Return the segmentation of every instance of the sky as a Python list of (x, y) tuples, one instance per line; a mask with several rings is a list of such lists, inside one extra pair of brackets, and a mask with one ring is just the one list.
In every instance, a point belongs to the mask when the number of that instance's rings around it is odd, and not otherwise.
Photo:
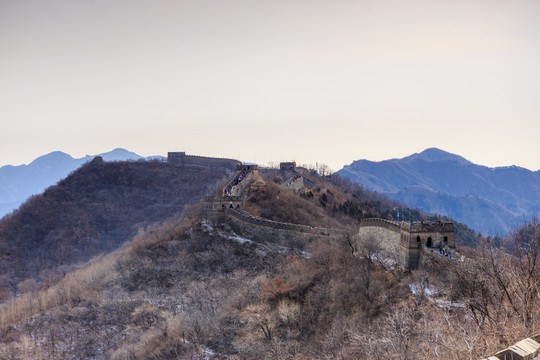
[(75, 157), (106, 152), (120, 146), (141, 155), (166, 155), (168, 151), (185, 151), (190, 154), (232, 158), (262, 164), (294, 160), (301, 164), (326, 163), (335, 171), (357, 159), (381, 160), (402, 157), (434, 146), (460, 155), (478, 164), (493, 166), (517, 165), (533, 170), (540, 169), (540, 26), (540, 1), (513, 0), (376, 0), (372, 1), (326, 0), (196, 0), (192, 1), (172, 0), (0, 0), (0, 165), (28, 163), (39, 156), (59, 149)]

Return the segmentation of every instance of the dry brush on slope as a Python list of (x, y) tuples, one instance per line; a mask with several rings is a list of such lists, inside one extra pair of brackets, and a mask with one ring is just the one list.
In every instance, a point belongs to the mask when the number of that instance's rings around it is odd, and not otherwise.
[[(508, 274), (529, 274), (518, 266), (535, 263), (533, 253), (519, 252), (526, 247), (508, 247), (514, 254), (503, 253), (511, 261), (487, 261), (491, 247), (472, 255), (477, 263), (487, 268), (468, 267), (441, 257), (425, 272), (405, 273), (356, 254), (345, 239), (320, 241), (306, 245), (306, 252), (267, 243), (259, 244), (232, 233), (230, 227), (224, 225), (212, 228), (201, 219), (201, 207), (186, 211), (183, 216), (140, 232), (129, 245), (64, 276), (55, 284), (41, 290), (30, 281), (20, 285), (21, 296), (0, 307), (0, 357), (20, 359), (127, 359), (231, 358), (236, 359), (327, 359), (332, 358), (415, 359), (475, 359), (502, 347), (522, 334), (535, 329), (538, 306), (513, 308), (523, 291), (517, 281), (523, 277)], [(493, 332), (494, 326), (504, 326), (492, 311), (498, 306), (505, 306), (509, 329), (522, 329), (513, 333)], [(308, 214), (316, 203), (296, 201), (296, 214)], [(508, 277), (503, 278), (513, 300), (501, 296), (497, 272)], [(524, 232), (522, 243), (534, 245), (539, 235), (533, 229)], [(346, 198), (338, 189), (330, 189), (339, 202)], [(532, 321), (522, 322), (526, 309), (532, 309)], [(320, 216), (330, 216), (332, 210), (321, 208)], [(481, 320), (484, 303), (489, 307), (485, 319)]]
[(88, 260), (94, 255), (108, 253), (136, 235), (139, 228), (178, 215), (187, 204), (198, 202), (206, 195), (209, 188), (227, 173), (226, 168), (176, 167), (159, 161), (143, 162), (108, 162), (94, 161), (79, 169), (62, 181), (46, 190), (43, 194), (32, 197), (15, 212), (0, 221), (0, 287), (4, 292), (4, 299), (16, 292), (18, 283), (27, 279), (35, 279), (39, 285), (53, 283), (58, 276), (73, 268), (79, 262)]

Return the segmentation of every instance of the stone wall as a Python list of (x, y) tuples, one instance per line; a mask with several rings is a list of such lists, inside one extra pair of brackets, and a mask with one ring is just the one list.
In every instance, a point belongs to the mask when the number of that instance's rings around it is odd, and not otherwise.
[(280, 165), (280, 170), (283, 171), (295, 171), (296, 169), (296, 164), (293, 160), (293, 162), (281, 162)]
[(237, 173), (233, 179), (224, 187), (223, 192), (223, 196), (228, 197), (239, 197), (243, 194), (247, 194), (252, 184), (257, 181), (261, 179), (259, 174), (257, 165), (239, 165), (237, 168)]
[(223, 213), (222, 221), (228, 224), (237, 232), (243, 236), (251, 239), (255, 241), (276, 243), (280, 245), (302, 249), (305, 244), (321, 238), (326, 238), (335, 239), (346, 235), (346, 231), (338, 229), (331, 229), (314, 227), (303, 225), (273, 221), (253, 216), (245, 212), (228, 208)]
[(409, 234), (408, 240), (410, 248), (416, 248), (419, 242), (420, 244), (436, 248), (446, 246), (450, 248), (455, 248), (454, 227), (452, 222), (444, 221), (425, 221), (423, 222), (415, 222), (411, 223), (403, 222), (401, 224), (402, 229)]
[(304, 177), (299, 175), (295, 175), (295, 176), (291, 178), (283, 184), (283, 187), (288, 190), (295, 192), (298, 192), (303, 189), (305, 185), (304, 182)]
[(369, 227), (367, 226), (384, 228), (390, 231), (401, 233), (401, 224), (398, 222), (393, 221), (384, 219), (376, 218), (367, 218), (361, 220), (361, 227)]
[(208, 157), (192, 155), (186, 155), (185, 152), (168, 152), (167, 162), (173, 165), (189, 165), (211, 167), (223, 167), (228, 168), (232, 170), (236, 170), (237, 166), (242, 164), (237, 160), (225, 158), (220, 158)]
[(381, 255), (395, 259), (402, 266), (411, 269), (415, 269), (425, 266), (429, 261), (423, 248), (429, 250), (439, 248), (444, 248), (447, 253), (451, 254), (453, 258), (459, 258), (459, 254), (453, 250), (455, 247), (453, 223), (444, 221), (420, 222), (407, 223), (375, 218), (362, 219), (358, 234), (354, 237), (358, 247), (369, 246), (379, 248)]
[(394, 222), (382, 219), (363, 219), (358, 233), (353, 238), (358, 249), (368, 247), (385, 257), (393, 259), (401, 266), (405, 267), (409, 267), (409, 249), (403, 246), (402, 237), (402, 232), (399, 223)]

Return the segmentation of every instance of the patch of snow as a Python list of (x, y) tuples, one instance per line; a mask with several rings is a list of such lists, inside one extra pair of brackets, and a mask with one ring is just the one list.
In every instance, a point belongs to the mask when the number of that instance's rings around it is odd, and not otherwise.
[(428, 296), (428, 297), (432, 297), (438, 294), (437, 290), (428, 287), (420, 286), (416, 284), (409, 284), (410, 292), (417, 296), (421, 295), (422, 293)]
[(372, 260), (374, 260), (382, 264), (386, 267), (392, 267), (392, 268), (397, 265), (397, 261), (391, 258), (383, 256), (383, 255), (379, 253), (376, 253), (371, 256)]
[(211, 233), (215, 230), (214, 229), (206, 220), (201, 220), (200, 224), (201, 224), (202, 231), (206, 233)]
[(455, 307), (464, 307), (464, 304), (459, 302), (452, 302), (448, 300), (444, 299), (436, 299), (435, 301), (437, 305), (438, 306), (442, 308)]
[(426, 295), (429, 300), (434, 302), (438, 307), (442, 308), (459, 307), (463, 307), (465, 304), (458, 302), (454, 302), (441, 298), (435, 299), (433, 298), (440, 293), (435, 289), (415, 284), (409, 284), (410, 292), (419, 297), (422, 293)]
[(254, 243), (254, 241), (240, 236), (233, 232), (229, 233), (221, 232), (223, 231), (218, 231), (218, 235), (226, 239), (236, 241), (243, 244), (244, 243)]

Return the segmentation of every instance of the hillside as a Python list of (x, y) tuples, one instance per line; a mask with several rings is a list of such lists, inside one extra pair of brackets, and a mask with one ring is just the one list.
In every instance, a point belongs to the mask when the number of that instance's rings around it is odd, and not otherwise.
[(409, 206), (419, 208), (426, 212), (446, 215), (486, 234), (497, 235), (506, 234), (532, 215), (540, 212), (540, 173), (517, 167), (490, 168), (474, 164), (459, 156), (433, 148), (404, 158), (375, 162), (364, 160), (355, 161), (338, 172), (341, 176), (364, 186), (368, 189), (380, 192)]
[[(436, 256), (426, 270), (404, 272), (375, 257), (367, 256), (369, 249), (354, 249), (346, 236), (333, 239), (324, 236), (306, 243), (282, 243), (272, 238), (254, 241), (225, 222), (209, 223), (198, 205), (160, 225), (149, 226), (123, 247), (59, 278), (57, 282), (38, 289), (28, 282), (21, 284), (19, 297), (0, 306), (0, 353), (8, 358), (95, 359), (266, 359), (270, 358), (291, 359), (365, 358), (406, 360), (480, 358), (520, 338), (536, 326), (538, 301), (533, 299), (524, 307), (516, 302), (520, 294), (513, 290), (526, 284), (525, 277), (505, 277), (509, 273), (525, 275), (527, 269), (518, 260), (537, 253), (538, 225), (532, 224), (518, 233), (504, 253), (485, 244), (467, 255), (475, 262), (459, 262)], [(255, 186), (245, 195), (251, 210), (273, 220), (296, 219), (312, 226), (354, 226), (355, 222), (371, 212), (392, 215), (388, 200), (339, 179), (311, 177), (315, 186), (295, 193), (276, 186), (276, 172), (264, 173), (265, 183)], [(524, 246), (510, 246), (527, 240), (535, 250), (527, 252)], [(106, 164), (91, 164), (83, 169), (94, 175), (93, 166)], [(528, 310), (533, 316), (525, 322), (523, 316)], [(536, 286), (526, 291), (531, 296), (536, 290)]]
[(87, 261), (93, 256), (112, 251), (137, 234), (141, 228), (180, 214), (186, 205), (200, 201), (217, 181), (231, 174), (231, 169), (194, 166), (173, 166), (160, 161), (104, 162), (99, 156), (44, 192), (31, 198), (16, 211), (0, 220), (0, 253), (2, 257), (0, 268), (0, 282), (4, 297), (16, 292), (18, 283), (25, 279), (33, 279), (39, 284), (48, 281), (60, 271), (65, 272), (81, 261)]
[[(69, 155), (60, 151), (56, 151), (39, 157), (27, 165), (14, 166), (10, 165), (0, 167), (0, 218), (14, 210), (31, 196), (41, 193), (48, 187), (54, 184), (64, 178), (71, 172), (92, 159), (94, 157), (88, 155), (84, 157), (76, 159)], [(117, 161), (138, 160), (143, 158), (141, 156), (123, 149), (118, 148), (106, 153), (96, 155), (101, 157), (106, 161)]]

